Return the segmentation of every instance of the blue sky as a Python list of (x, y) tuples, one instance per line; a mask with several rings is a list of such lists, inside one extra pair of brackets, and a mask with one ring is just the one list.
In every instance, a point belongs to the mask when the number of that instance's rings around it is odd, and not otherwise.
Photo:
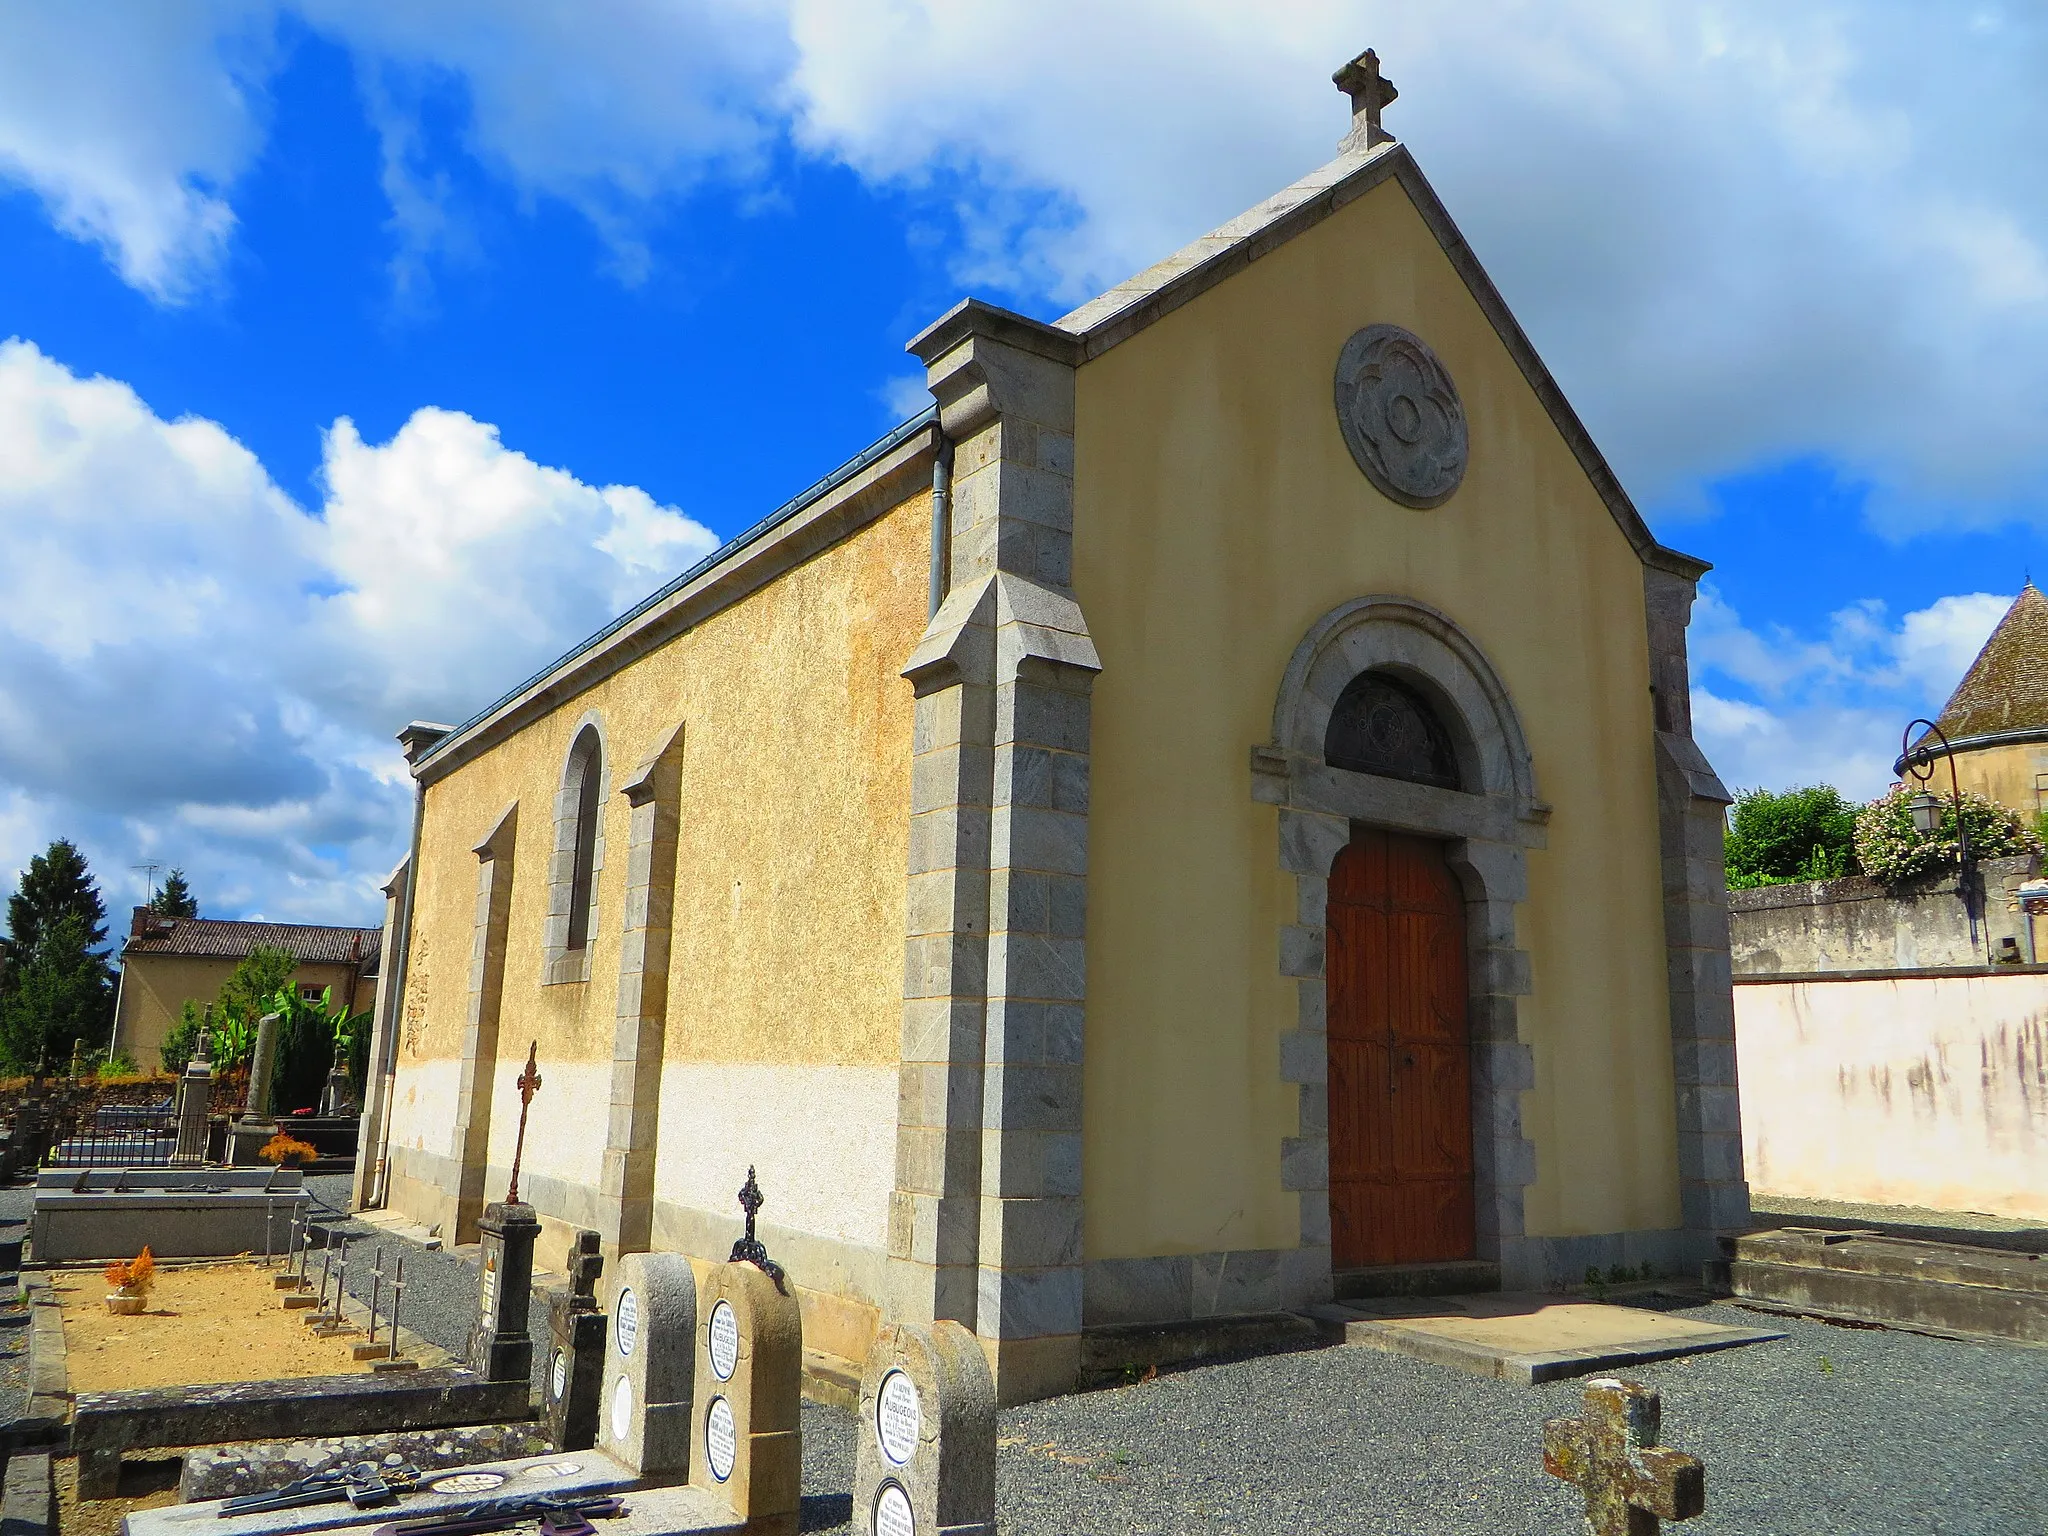
[(1431, 8), (1041, 0), (610, 4), (601, 28), (540, 4), (219, 0), (101, 13), (0, 0), (0, 631), (0, 881), (55, 834), (82, 841), (119, 907), (139, 895), (134, 863), (183, 864), (211, 912), (305, 920), (370, 918), (410, 812), (390, 733), (408, 717), (457, 719), (918, 407), (922, 387), (902, 342), (965, 292), (1051, 318), (1314, 167), (1346, 126), (1329, 70), (1370, 42), (1403, 92), (1387, 123), (1409, 143), (1661, 538), (1714, 561), (1694, 628), (1698, 730), (1730, 782), (1881, 788), (1904, 721), (1936, 708), (2042, 549), (2048, 468), (2048, 227), (2038, 77), (2048, 46), (2033, 10), (1876, 4), (1680, 7), (1500, 0)]

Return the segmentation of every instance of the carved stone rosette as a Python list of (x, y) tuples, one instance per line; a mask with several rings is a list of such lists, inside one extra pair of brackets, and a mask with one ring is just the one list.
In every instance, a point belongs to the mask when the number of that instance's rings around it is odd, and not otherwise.
[(1422, 510), (1443, 504), (1460, 485), (1468, 458), (1468, 436), (1464, 410), (1448, 371), (1425, 342), (1401, 327), (1378, 323), (1353, 333), (1341, 352), (1335, 375), (1335, 403), (1344, 438), (1357, 464), (1376, 488), (1396, 502)]

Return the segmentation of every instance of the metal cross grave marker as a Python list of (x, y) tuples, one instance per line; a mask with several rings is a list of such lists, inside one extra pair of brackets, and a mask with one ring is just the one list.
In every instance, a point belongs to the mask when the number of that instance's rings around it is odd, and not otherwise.
[(743, 1237), (735, 1242), (727, 1261), (732, 1263), (749, 1262), (774, 1279), (778, 1289), (786, 1293), (784, 1270), (769, 1255), (765, 1247), (756, 1237), (757, 1214), (766, 1202), (757, 1180), (754, 1166), (750, 1164), (746, 1180), (738, 1194), (738, 1200), (745, 1214), (745, 1229)]
[(1658, 1444), (1662, 1406), (1656, 1389), (1605, 1377), (1589, 1384), (1583, 1393), (1584, 1411), (1580, 1417), (1549, 1419), (1544, 1424), (1543, 1453), (1545, 1472), (1581, 1487), (1585, 1500), (1585, 1529), (1589, 1536), (1656, 1536), (1662, 1520), (1687, 1520), (1704, 1510), (1704, 1469), (1698, 1458)]
[(537, 1040), (530, 1044), (528, 1061), (516, 1084), (520, 1092), (521, 1110), (506, 1201), (507, 1205), (519, 1203), (518, 1185), (528, 1113), (533, 1096), (542, 1085), (542, 1079), (537, 1068)]

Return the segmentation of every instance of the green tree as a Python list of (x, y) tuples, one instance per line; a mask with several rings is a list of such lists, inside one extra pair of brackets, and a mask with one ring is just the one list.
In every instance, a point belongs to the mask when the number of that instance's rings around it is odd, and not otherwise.
[(183, 1005), (179, 1022), (166, 1036), (161, 1051), (165, 1071), (181, 1072), (195, 1051), (199, 1031), (203, 1026), (209, 1035), (209, 1058), (217, 1074), (248, 1067), (261, 1015), (275, 1010), (275, 998), (281, 990), (290, 991), (298, 962), (288, 950), (258, 945), (243, 958), (222, 984), (214, 1002), (202, 1005), (190, 1000)]
[(106, 941), (105, 906), (82, 853), (67, 839), (56, 839), (42, 855), (34, 856), (8, 903), (8, 932), (4, 943), (9, 959), (17, 969), (26, 969), (44, 932), (52, 930), (65, 914), (75, 914), (81, 921), (87, 949), (96, 949)]
[(110, 972), (106, 959), (92, 948), (90, 929), (78, 911), (66, 911), (40, 929), (35, 946), (16, 962), (14, 983), (0, 1005), (0, 1057), (9, 1071), (20, 1073), (47, 1071), (68, 1061), (75, 1041), (95, 1048), (107, 1037), (113, 999)]
[(182, 869), (173, 867), (162, 888), (156, 892), (148, 904), (151, 911), (163, 916), (175, 918), (195, 918), (199, 916), (198, 907)]
[(1858, 809), (1830, 785), (1814, 785), (1775, 792), (1759, 788), (1739, 792), (1730, 811), (1724, 850), (1728, 886), (1734, 889), (1833, 878), (1860, 872), (1855, 839)]

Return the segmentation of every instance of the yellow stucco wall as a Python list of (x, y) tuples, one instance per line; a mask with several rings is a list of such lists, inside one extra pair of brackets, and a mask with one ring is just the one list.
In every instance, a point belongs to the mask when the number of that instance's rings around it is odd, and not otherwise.
[[(518, 801), (490, 1162), (509, 1165), (518, 1098), (509, 1085), (535, 1040), (545, 1079), (525, 1167), (596, 1188), (610, 1095), (630, 808), (617, 789), (640, 761), (684, 724), (675, 916), (668, 1002), (658, 1199), (701, 1205), (698, 1194), (667, 1179), (672, 1141), (710, 1110), (777, 1109), (758, 1072), (862, 1069), (888, 1076), (886, 1137), (893, 1138), (893, 1084), (900, 1032), (912, 694), (898, 672), (925, 625), (929, 495), (916, 496), (428, 786), (393, 1118), (393, 1145), (448, 1154), (468, 997), (477, 867), (472, 849)], [(589, 982), (542, 984), (554, 802), (571, 742), (586, 720), (597, 721), (605, 742), (603, 853)], [(735, 1142), (740, 1171), (711, 1170), (718, 1212), (731, 1209), (747, 1153)], [(795, 1220), (802, 1207), (787, 1178), (781, 1188), (770, 1219)], [(833, 1107), (795, 1092), (792, 1116), (830, 1116)]]
[[(235, 959), (138, 953), (123, 958), (116, 1044), (146, 1073), (160, 1070), (162, 1042), (178, 1022), (184, 1002), (212, 1003), (238, 963)], [(360, 980), (351, 965), (302, 964), (293, 976), (295, 985), (331, 988), (335, 1002), (359, 1012), (370, 1007), (375, 985), (374, 980)]]
[[(1535, 976), (1519, 1017), (1537, 1069), (1523, 1112), (1539, 1170), (1525, 1207), (1531, 1236), (1596, 1233), (1679, 1225), (1649, 677), (1640, 561), (1402, 189), (1389, 182), (1079, 370), (1074, 583), (1103, 662), (1094, 693), (1085, 1090), (1085, 1249), (1089, 1259), (1296, 1245), (1299, 1199), (1281, 1189), (1280, 1143), (1297, 1130), (1297, 1087), (1280, 1079), (1277, 1037), (1294, 1026), (1294, 985), (1278, 973), (1278, 932), (1294, 918), (1294, 883), (1278, 866), (1276, 809), (1251, 800), (1249, 748), (1266, 741), (1284, 668), (1308, 628), (1336, 605), (1365, 594), (1404, 594), (1440, 608), (1472, 635), (1504, 679), (1525, 724), (1543, 797), (1554, 806), (1546, 851), (1533, 852), (1517, 932)], [(1469, 413), (1471, 464), (1460, 491), (1436, 511), (1414, 511), (1381, 499), (1350, 459), (1332, 404), (1332, 374), (1342, 344), (1357, 327), (1384, 320), (1410, 327), (1444, 358)]]
[[(2048, 800), (2037, 786), (2037, 779), (2048, 778), (2048, 741), (1956, 750), (1954, 757), (1957, 781), (1961, 788), (1982, 793), (2030, 819), (2041, 809), (2048, 809)], [(1937, 760), (1929, 785), (1936, 793), (1945, 793), (1949, 787), (1947, 769)]]

